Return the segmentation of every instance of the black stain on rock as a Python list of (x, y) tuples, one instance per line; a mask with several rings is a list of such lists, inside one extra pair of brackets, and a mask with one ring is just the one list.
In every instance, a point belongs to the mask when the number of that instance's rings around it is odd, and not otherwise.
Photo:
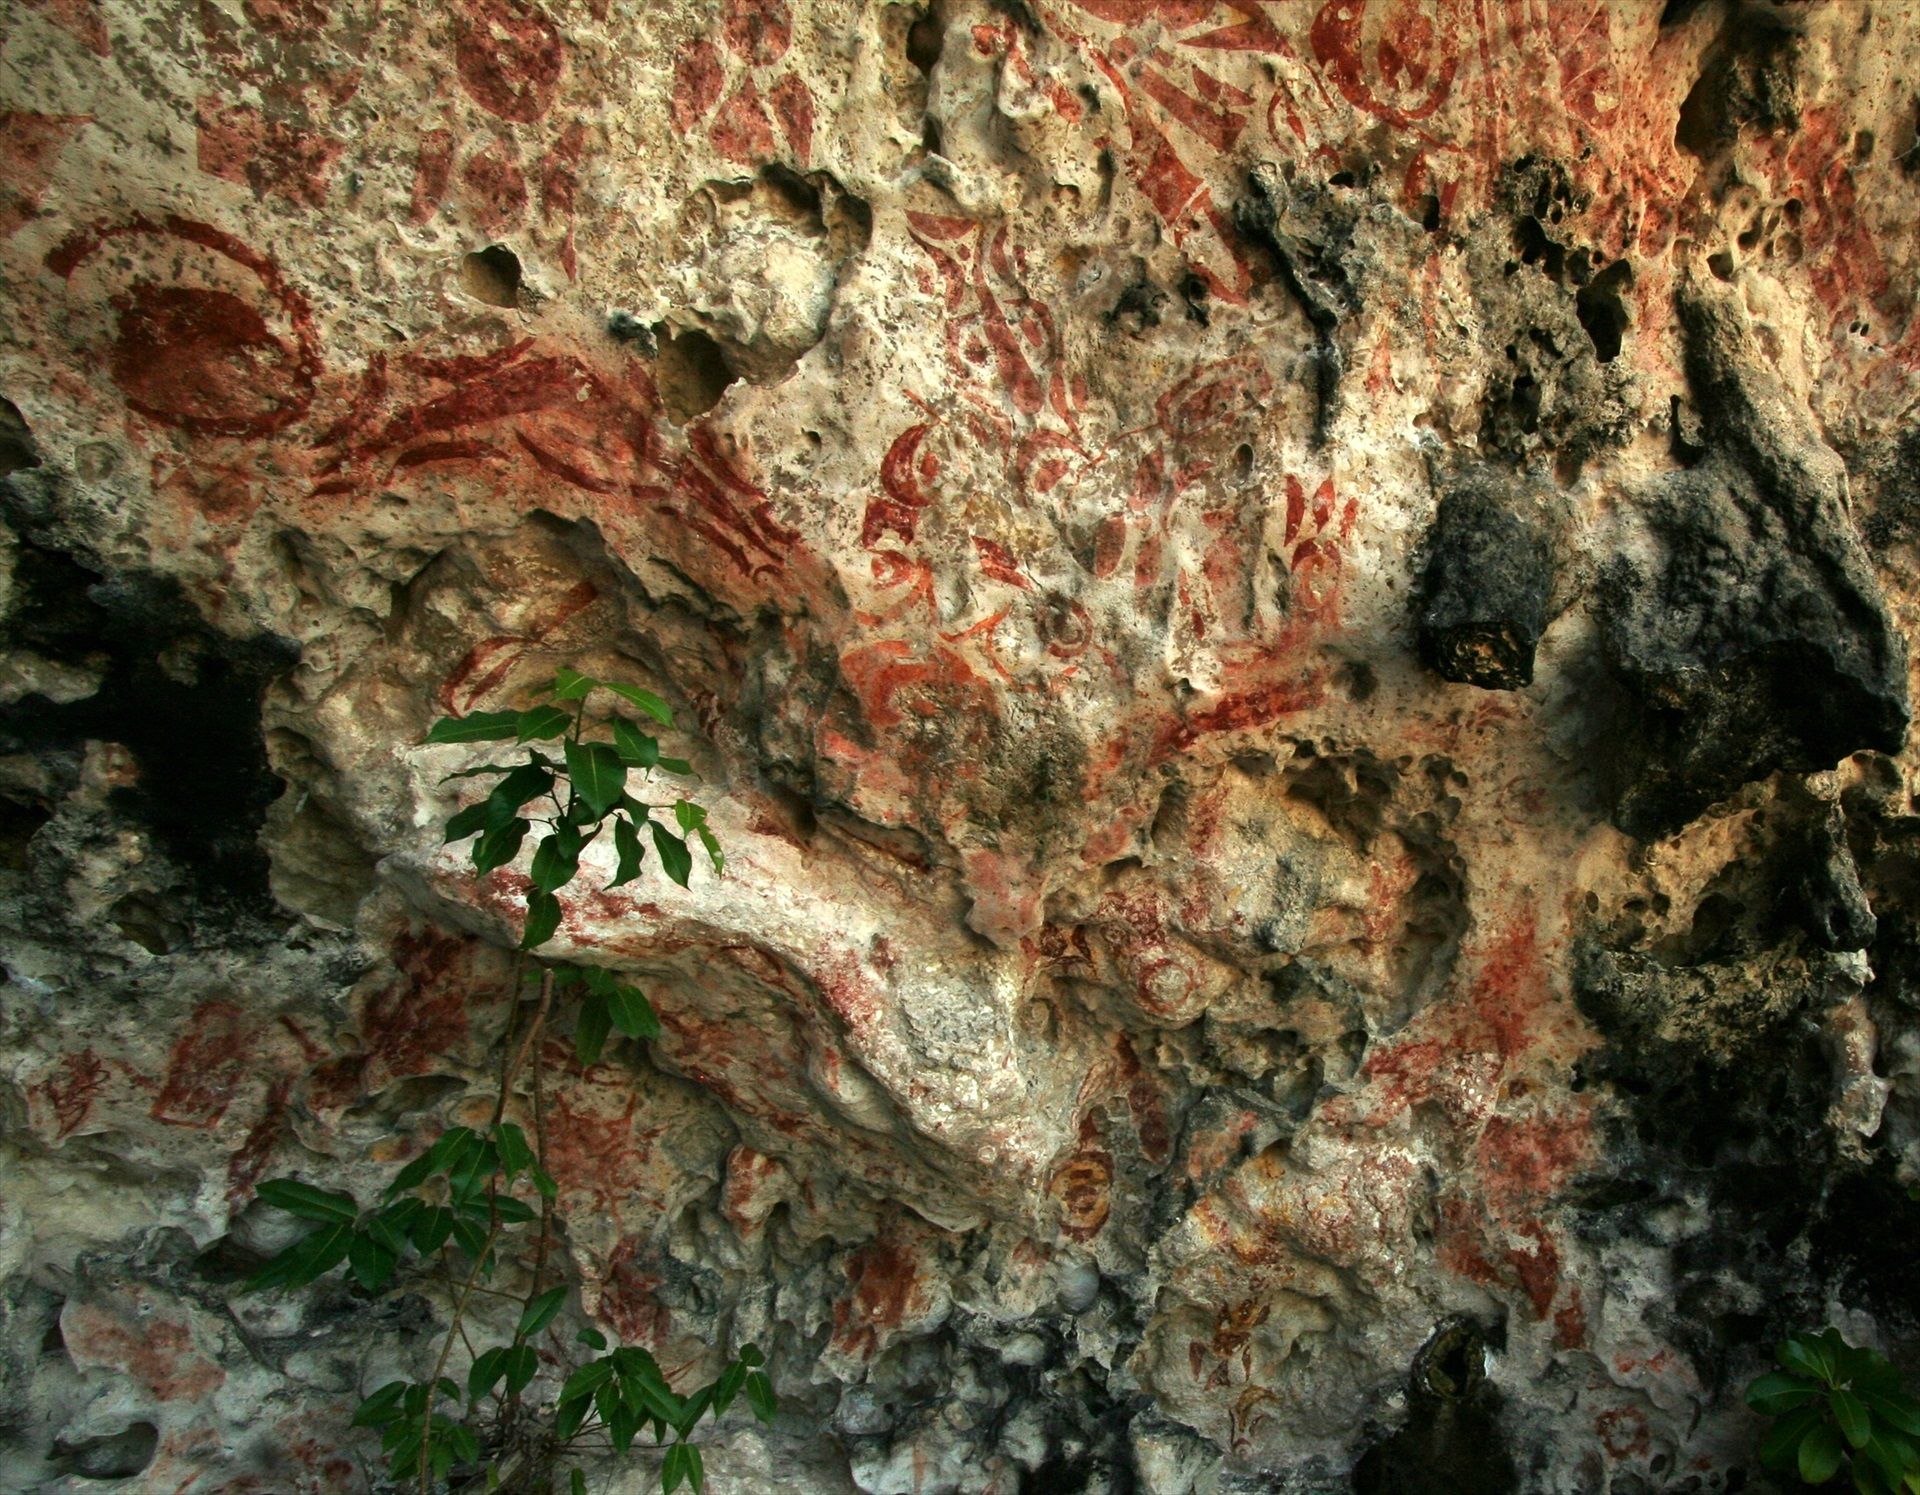
[(1354, 258), (1358, 209), (1336, 192), (1310, 181), (1288, 184), (1274, 168), (1262, 166), (1249, 173), (1247, 191), (1234, 206), (1233, 223), (1239, 234), (1272, 255), (1284, 284), (1302, 308), (1315, 332), (1316, 401), (1315, 442), (1323, 445), (1340, 410), (1340, 380), (1347, 360), (1338, 335), (1342, 325), (1361, 309), (1361, 296), (1349, 267)]
[(284, 788), (266, 760), (260, 701), (266, 684), (296, 663), (298, 650), (272, 634), (237, 640), (208, 627), (174, 580), (134, 569), (101, 575), (64, 553), (21, 542), (16, 554), (16, 582), (21, 598), (6, 629), (6, 643), (59, 662), (100, 671), (103, 683), (85, 699), (60, 704), (34, 693), (0, 709), (0, 753), (63, 751), (90, 741), (121, 743), (138, 762), (138, 783), (112, 792), (112, 799), (148, 829), (204, 897), (269, 909), (268, 860), (258, 840), (267, 808)]
[(1526, 484), (1508, 474), (1481, 469), (1458, 478), (1443, 496), (1424, 545), (1428, 555), (1416, 591), (1417, 637), (1422, 661), (1444, 679), (1491, 689), (1513, 690), (1532, 683), (1536, 648), (1547, 622), (1553, 579), (1551, 539), (1538, 513), (1540, 503)]
[(1690, 380), (1714, 448), (1696, 467), (1659, 479), (1643, 495), (1643, 535), (1602, 573), (1599, 605), (1605, 661), (1626, 698), (1614, 821), (1642, 839), (1668, 834), (1741, 785), (1777, 771), (1822, 769), (1861, 749), (1898, 751), (1909, 723), (1905, 644), (1894, 628), (1846, 509), (1846, 477), (1838, 456), (1822, 442), (1809, 417), (1766, 368), (1732, 295), (1694, 286), (1681, 297)]

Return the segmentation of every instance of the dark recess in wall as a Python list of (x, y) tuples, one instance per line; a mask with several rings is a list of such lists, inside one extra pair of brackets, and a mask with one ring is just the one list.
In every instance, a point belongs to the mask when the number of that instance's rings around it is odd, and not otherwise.
[(294, 645), (270, 634), (237, 641), (210, 629), (173, 580), (135, 571), (102, 576), (68, 555), (20, 541), (14, 583), (21, 599), (5, 629), (5, 643), (59, 662), (102, 670), (104, 679), (97, 693), (64, 705), (35, 694), (0, 709), (0, 754), (71, 750), (90, 740), (123, 744), (139, 765), (139, 783), (113, 792), (114, 800), (147, 827), (204, 898), (268, 912), (267, 857), (257, 842), (266, 809), (284, 788), (267, 765), (260, 716), (262, 690), (298, 660)]

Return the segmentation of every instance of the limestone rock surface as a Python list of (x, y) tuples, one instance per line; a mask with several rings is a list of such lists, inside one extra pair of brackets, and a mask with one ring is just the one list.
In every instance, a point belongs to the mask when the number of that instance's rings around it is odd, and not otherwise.
[(367, 1195), (446, 1125), (484, 1120), (521, 1003), (527, 860), (480, 878), (442, 836), (477, 750), (421, 744), (435, 717), (521, 706), (564, 665), (665, 697), (728, 866), (607, 889), (613, 851), (592, 847), (550, 952), (642, 984), (665, 1032), (579, 1063), (564, 1001), (535, 1058), (568, 1269), (579, 1288), (531, 1394), (551, 1395), (588, 1320), (692, 1376), (749, 1339), (768, 1349), (785, 1410), (769, 1429), (732, 1416), (708, 1440), (710, 1490), (815, 1495), (1764, 1491), (1742, 1389), (1785, 1333), (1830, 1322), (1920, 1373), (1920, 833), (1907, 640), (1920, 613), (1919, 4), (1871, 0), (16, 0), (0, 44), (0, 1486), (235, 1494), (378, 1489), (377, 1448), (348, 1418), (373, 1386), (427, 1370), (448, 1306), (432, 1284), (237, 1294), (290, 1228), (255, 1188), (283, 1174)]

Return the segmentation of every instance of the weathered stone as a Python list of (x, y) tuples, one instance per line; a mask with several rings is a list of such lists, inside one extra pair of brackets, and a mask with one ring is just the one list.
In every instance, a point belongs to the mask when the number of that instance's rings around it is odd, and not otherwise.
[[(551, 1399), (587, 1320), (690, 1377), (747, 1340), (767, 1348), (786, 1410), (770, 1429), (732, 1413), (709, 1434), (708, 1489), (773, 1493), (1753, 1490), (1758, 1420), (1739, 1395), (1783, 1333), (1830, 1321), (1915, 1369), (1914, 1186), (1920, 1183), (1920, 836), (1905, 638), (1920, 620), (1914, 6), (1893, 3), (1066, 0), (457, 0), (25, 0), (0, 37), (0, 1487), (297, 1492), (367, 1489), (377, 1449), (348, 1419), (368, 1388), (432, 1369), (449, 1297), (424, 1275), (374, 1299), (337, 1274), (300, 1294), (236, 1292), (295, 1228), (256, 1189), (285, 1174), (368, 1196), (446, 1125), (485, 1118), (521, 1023), (513, 954), (530, 887), (525, 859), (482, 878), (442, 836), (477, 751), (421, 744), (435, 717), (520, 706), (564, 664), (665, 697), (728, 866), (607, 889), (612, 849), (592, 846), (550, 950), (643, 985), (664, 1032), (580, 1063), (566, 994), (531, 1064), (575, 1303), (554, 1328), (529, 1400)], [(515, 1307), (487, 1298), (474, 1340), (510, 1330)], [(641, 1453), (607, 1488), (645, 1489), (658, 1466)]]

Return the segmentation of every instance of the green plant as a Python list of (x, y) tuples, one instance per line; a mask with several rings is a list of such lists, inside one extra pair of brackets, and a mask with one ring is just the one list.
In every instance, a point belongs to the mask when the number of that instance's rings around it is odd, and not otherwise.
[[(762, 1421), (775, 1416), (775, 1395), (758, 1349), (744, 1345), (714, 1379), (684, 1395), (675, 1391), (647, 1349), (610, 1345), (597, 1328), (580, 1329), (574, 1342), (594, 1354), (573, 1364), (553, 1400), (530, 1406), (524, 1399), (541, 1371), (539, 1345), (568, 1299), (565, 1284), (547, 1285), (558, 1187), (545, 1168), (544, 1104), (538, 1042), (559, 990), (582, 989), (574, 1046), (583, 1063), (597, 1060), (614, 1031), (639, 1042), (659, 1036), (658, 1017), (639, 989), (598, 968), (543, 966), (536, 1009), (519, 1044), (504, 1043), (498, 1090), (488, 1126), (450, 1128), (396, 1174), (374, 1205), (288, 1177), (261, 1183), (259, 1198), (315, 1226), (250, 1279), (247, 1290), (302, 1287), (342, 1266), (367, 1293), (383, 1292), (403, 1275), (409, 1285), (438, 1282), (450, 1300), (450, 1321), (430, 1375), (420, 1381), (390, 1381), (358, 1405), (353, 1424), (378, 1430), (391, 1474), (426, 1493), (455, 1474), (484, 1480), (486, 1489), (540, 1488), (554, 1466), (598, 1441), (624, 1455), (644, 1431), (664, 1453), (663, 1490), (704, 1484), (703, 1457), (691, 1438), (702, 1417), (720, 1417), (742, 1394)], [(619, 714), (602, 719), (612, 744), (587, 739), (586, 699), (603, 688), (669, 727), (671, 710), (651, 692), (562, 670), (545, 694), (553, 699), (523, 711), (480, 713), (435, 722), (428, 743), (564, 740), (562, 762), (530, 748), (524, 761), (469, 768), (449, 778), (498, 777), (488, 796), (450, 818), (446, 841), (476, 836), (472, 861), (482, 875), (511, 861), (536, 821), (547, 828), (533, 856), (523, 952), (548, 941), (559, 925), (558, 891), (578, 874), (581, 852), (610, 826), (618, 860), (613, 887), (638, 875), (644, 853), (637, 827), (648, 823), (664, 872), (685, 887), (692, 860), (684, 837), (697, 835), (717, 872), (725, 863), (700, 807), (680, 798), (669, 807), (646, 803), (627, 791), (631, 772), (691, 774), (686, 762), (661, 756), (657, 740)], [(517, 1322), (508, 1342), (476, 1350), (465, 1328), (476, 1295), (518, 1302)], [(523, 1066), (530, 1077), (532, 1134), (507, 1116)], [(503, 1263), (505, 1237), (537, 1226), (531, 1256)], [(464, 1386), (447, 1374), (457, 1345), (466, 1350)], [(650, 816), (671, 807), (678, 834)], [(497, 1286), (502, 1270), (516, 1272), (517, 1291)], [(575, 1495), (587, 1487), (577, 1465), (569, 1475)], [(535, 814), (528, 807), (550, 800), (553, 814)]]
[(1821, 1485), (1846, 1468), (1859, 1495), (1920, 1495), (1920, 1405), (1904, 1393), (1900, 1374), (1877, 1352), (1852, 1346), (1832, 1327), (1793, 1336), (1779, 1346), (1775, 1356), (1783, 1369), (1760, 1376), (1749, 1387), (1745, 1397), (1751, 1407), (1776, 1419), (1760, 1445), (1761, 1462), (1773, 1471), (1796, 1471), (1805, 1484)]
[[(610, 889), (638, 877), (645, 851), (638, 827), (647, 825), (666, 876), (685, 888), (693, 863), (685, 837), (698, 836), (717, 873), (725, 862), (701, 806), (680, 798), (668, 806), (645, 803), (626, 791), (630, 770), (691, 775), (687, 762), (661, 756), (658, 741), (629, 719), (614, 713), (602, 719), (612, 741), (586, 740), (587, 702), (594, 690), (607, 690), (664, 726), (672, 726), (671, 710), (659, 696), (637, 687), (598, 680), (565, 668), (543, 693), (554, 698), (525, 710), (475, 713), (436, 721), (425, 740), (432, 745), (510, 740), (520, 744), (561, 739), (564, 764), (533, 747), (521, 762), (475, 766), (449, 777), (495, 776), (500, 780), (484, 799), (456, 813), (445, 826), (447, 843), (476, 837), (471, 854), (476, 871), (483, 875), (512, 861), (535, 822), (548, 827), (532, 858), (522, 949), (534, 949), (555, 934), (562, 911), (556, 893), (577, 874), (582, 851), (610, 826), (617, 862)], [(678, 832), (651, 816), (671, 808)], [(537, 814), (528, 807), (551, 800), (554, 814)]]

